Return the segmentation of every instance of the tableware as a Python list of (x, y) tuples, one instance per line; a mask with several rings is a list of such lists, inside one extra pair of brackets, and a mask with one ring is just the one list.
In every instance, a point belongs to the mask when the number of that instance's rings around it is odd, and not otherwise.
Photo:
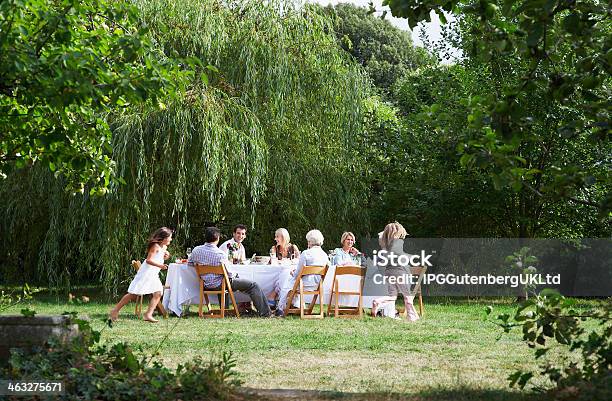
[(262, 264), (267, 264), (269, 263), (271, 258), (268, 256), (257, 256), (253, 258), (252, 258), (251, 262), (253, 263)]

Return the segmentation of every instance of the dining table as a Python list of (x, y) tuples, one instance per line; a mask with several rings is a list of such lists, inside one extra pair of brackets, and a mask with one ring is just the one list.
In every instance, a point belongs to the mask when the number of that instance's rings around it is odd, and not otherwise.
[[(199, 305), (199, 278), (194, 267), (186, 263), (170, 263), (167, 271), (162, 302), (163, 306), (177, 316), (181, 316), (189, 305)], [(226, 264), (227, 271), (243, 279), (247, 279), (256, 282), (266, 295), (282, 287), (290, 278), (291, 273), (296, 266), (287, 261), (287, 263), (265, 264)], [(335, 266), (331, 265), (323, 282), (324, 296), (324, 304), (336, 301), (331, 298)], [(359, 281), (359, 276), (338, 276), (340, 291), (358, 291)], [(338, 303), (343, 306), (358, 306), (358, 295), (340, 295)], [(248, 295), (239, 291), (235, 293), (236, 302), (250, 302)], [(363, 296), (362, 303), (363, 307), (371, 308), (374, 296)], [(299, 297), (294, 297), (293, 306), (299, 305)], [(209, 298), (211, 303), (219, 303), (215, 296)], [(305, 296), (305, 302), (310, 301), (311, 296)]]

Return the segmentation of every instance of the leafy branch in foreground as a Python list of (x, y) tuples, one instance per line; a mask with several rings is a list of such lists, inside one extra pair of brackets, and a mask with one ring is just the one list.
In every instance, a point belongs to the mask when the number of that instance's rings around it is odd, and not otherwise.
[[(597, 306), (585, 311), (578, 310), (575, 306), (576, 300), (566, 298), (552, 290), (543, 290), (540, 294), (522, 303), (513, 317), (506, 313), (497, 316), (496, 323), (507, 333), (518, 327), (522, 328), (523, 339), (529, 347), (535, 350), (535, 359), (538, 360), (561, 344), (564, 353), (560, 355), (560, 363), (549, 361), (540, 366), (540, 374), (549, 378), (556, 386), (554, 391), (560, 399), (568, 398), (583, 400), (610, 399), (612, 392), (612, 300), (601, 301)], [(535, 376), (534, 372), (517, 371), (509, 377), (511, 387), (517, 385), (522, 388)], [(486, 307), (487, 316), (492, 313), (493, 307)]]
[(4, 290), (0, 291), (0, 313), (24, 301), (32, 299), (32, 295), (40, 290), (36, 288), (31, 288), (27, 283), (22, 287), (20, 295), (14, 295), (15, 291), (8, 292), (8, 293)]
[(178, 63), (170, 63), (163, 54), (157, 50), (148, 36), (146, 28), (138, 23), (138, 10), (127, 1), (97, 0), (9, 0), (0, 2), (0, 179), (10, 172), (40, 162), (51, 170), (66, 177), (69, 189), (76, 192), (83, 191), (86, 184), (90, 184), (91, 193), (104, 194), (112, 181), (121, 182), (115, 173), (115, 163), (111, 157), (111, 133), (104, 115), (112, 110), (146, 102), (156, 105), (181, 85), (183, 73), (179, 71)]
[[(500, 85), (483, 96), (469, 96), (464, 99), (469, 108), (467, 124), (479, 133), (458, 146), (463, 166), (480, 169), (489, 168), (489, 173), (500, 186), (530, 191), (539, 197), (563, 198), (575, 204), (597, 208), (602, 219), (609, 219), (612, 208), (612, 196), (609, 154), (612, 150), (610, 140), (610, 88), (612, 73), (611, 8), (609, 3), (596, 0), (553, 0), (545, 2), (536, 0), (384, 0), (394, 16), (407, 18), (410, 26), (429, 19), (432, 11), (436, 12), (444, 23), (446, 13), (453, 13), (461, 23), (469, 24), (469, 31), (461, 33), (460, 45), (467, 63), (472, 62), (481, 67), (489, 65), (497, 72), (503, 71)], [(521, 153), (530, 144), (545, 143), (549, 135), (570, 140), (577, 144), (587, 143), (598, 159), (595, 163), (575, 162), (545, 166), (531, 165)], [(575, 113), (570, 121), (559, 121), (540, 133), (536, 128), (549, 117), (538, 116), (537, 107), (529, 107), (529, 100), (536, 93), (540, 103)], [(541, 181), (544, 176), (549, 183), (538, 188), (531, 183)], [(591, 197), (594, 190), (603, 192), (602, 196)], [(434, 121), (438, 113), (431, 112)]]

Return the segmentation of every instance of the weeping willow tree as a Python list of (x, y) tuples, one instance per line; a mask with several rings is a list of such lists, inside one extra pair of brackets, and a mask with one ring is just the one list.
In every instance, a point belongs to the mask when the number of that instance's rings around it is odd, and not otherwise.
[(258, 118), (269, 149), (265, 193), (255, 211), (227, 204), (224, 217), (228, 222), (248, 221), (255, 216), (257, 220), (249, 237), (253, 250), (262, 251), (271, 245), (274, 229), (285, 226), (300, 243), (307, 229), (319, 227), (328, 237), (337, 238), (344, 229), (363, 229), (366, 221), (362, 205), (366, 190), (359, 176), (362, 157), (355, 153), (354, 136), (361, 134), (363, 114), (362, 105), (368, 85), (360, 68), (349, 59), (345, 52), (339, 51), (331, 22), (314, 8), (296, 8), (292, 2), (282, 1), (259, 2), (255, 1), (233, 2), (187, 0), (168, 3), (164, 1), (142, 1), (136, 2), (167, 53), (177, 52), (182, 56), (193, 56), (217, 68), (220, 73), (211, 75), (211, 83), (243, 102)]
[(107, 116), (113, 131), (112, 155), (126, 184), (114, 186), (105, 197), (71, 196), (64, 191), (62, 179), (39, 167), (18, 171), (0, 185), (3, 248), (4, 275), (66, 288), (83, 279), (93, 278), (116, 292), (132, 274), (128, 260), (143, 257), (146, 235), (161, 225), (176, 227), (175, 244), (178, 249), (201, 242), (201, 228), (210, 223), (229, 225), (240, 221), (252, 224), (250, 249), (261, 252), (271, 244), (273, 230), (286, 226), (298, 240), (312, 227), (320, 228), (328, 238), (337, 238), (344, 229), (363, 230), (368, 219), (363, 207), (366, 195), (364, 183), (359, 179), (361, 159), (352, 140), (361, 133), (363, 116), (362, 105), (368, 86), (361, 71), (337, 46), (328, 20), (309, 7), (298, 7), (289, 1), (252, 1), (232, 2), (209, 0), (135, 0), (154, 40), (168, 58), (195, 58), (193, 83), (180, 99), (162, 110), (130, 109)]

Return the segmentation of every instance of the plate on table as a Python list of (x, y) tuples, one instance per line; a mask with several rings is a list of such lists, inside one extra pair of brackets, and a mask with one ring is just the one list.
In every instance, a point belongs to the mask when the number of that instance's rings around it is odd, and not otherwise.
[(268, 256), (255, 256), (255, 257), (251, 259), (251, 263), (258, 264), (268, 264), (270, 261), (270, 257)]

